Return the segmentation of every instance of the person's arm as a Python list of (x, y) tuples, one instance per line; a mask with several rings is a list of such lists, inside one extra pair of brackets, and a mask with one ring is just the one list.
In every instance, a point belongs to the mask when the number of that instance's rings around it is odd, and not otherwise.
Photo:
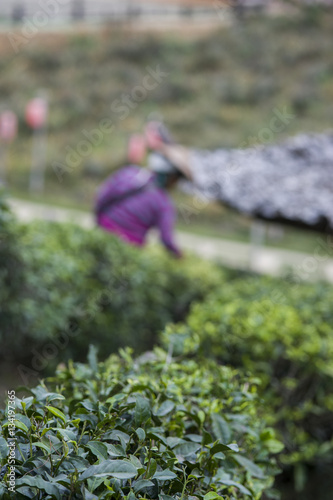
[(176, 167), (185, 175), (188, 180), (192, 181), (193, 179), (190, 166), (190, 153), (188, 149), (182, 146), (171, 144), (165, 144), (159, 139), (154, 142), (150, 138), (150, 148), (154, 151), (159, 153), (163, 156), (172, 164)]
[(180, 258), (182, 257), (182, 253), (176, 244), (174, 240), (175, 212), (171, 202), (161, 207), (158, 225), (160, 233), (160, 237), (162, 242), (167, 249), (174, 254), (175, 257)]
[(182, 146), (173, 143), (173, 141), (163, 139), (163, 137), (160, 132), (158, 123), (151, 122), (151, 123), (147, 125), (145, 132), (148, 146), (151, 150), (158, 152), (164, 156), (174, 165), (191, 181), (193, 180), (190, 164), (190, 153), (188, 149)]
[(179, 169), (189, 180), (193, 180), (191, 171), (190, 166), (190, 154), (188, 149), (182, 146), (176, 145), (161, 144), (159, 148), (159, 152), (165, 156), (172, 164), (179, 168)]

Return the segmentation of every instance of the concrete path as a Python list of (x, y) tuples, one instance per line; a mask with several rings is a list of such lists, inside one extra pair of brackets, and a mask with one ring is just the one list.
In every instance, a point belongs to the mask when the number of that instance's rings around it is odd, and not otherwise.
[[(224, 240), (219, 238), (205, 237), (183, 232), (177, 232), (177, 240), (182, 249), (192, 252), (204, 258), (211, 259), (235, 268), (250, 269), (260, 273), (278, 275), (288, 269), (295, 275), (301, 279), (307, 279), (314, 280), (320, 278), (325, 279), (333, 283), (333, 246), (327, 242), (324, 237), (318, 237), (318, 251), (310, 254), (266, 247), (256, 247), (249, 244)], [(14, 212), (21, 221), (28, 222), (34, 219), (42, 219), (63, 222), (71, 221), (85, 228), (92, 228), (94, 224), (93, 215), (78, 210), (61, 208), (49, 205), (44, 205), (15, 199), (11, 199), (10, 204)], [(153, 233), (150, 238), (150, 244), (155, 244), (157, 240), (157, 235)]]

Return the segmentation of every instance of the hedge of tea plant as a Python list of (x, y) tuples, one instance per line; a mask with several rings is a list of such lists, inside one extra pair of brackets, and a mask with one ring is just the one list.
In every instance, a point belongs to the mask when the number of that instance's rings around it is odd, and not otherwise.
[(192, 301), (203, 299), (212, 289), (218, 288), (224, 275), (216, 266), (188, 257), (179, 263), (162, 249), (142, 250), (131, 247), (99, 229), (86, 230), (73, 224), (63, 224), (39, 221), (25, 225), (17, 223), (2, 199), (0, 207), (0, 226), (2, 237), (0, 243), (0, 280), (4, 284), (0, 293), (4, 299), (0, 307), (0, 326), (1, 356), (7, 359), (34, 359), (36, 352), (48, 359), (67, 359), (71, 357), (77, 360), (85, 359), (90, 342), (97, 344), (105, 357), (122, 346), (131, 346), (141, 352), (150, 347), (156, 342), (157, 333), (170, 321), (179, 321), (185, 317)]
[[(121, 350), (119, 355), (113, 355), (103, 363), (97, 363), (95, 348), (90, 348), (89, 364), (71, 363), (61, 366), (55, 377), (30, 390), (28, 396), (16, 399), (16, 498), (57, 499), (124, 499), (133, 500), (142, 498), (163, 500), (178, 499), (218, 500), (259, 499), (265, 490), (268, 498), (276, 498), (271, 486), (278, 470), (271, 455), (282, 448), (273, 431), (258, 415), (257, 380), (244, 377), (236, 370), (209, 362), (200, 364), (190, 360), (172, 361), (167, 353), (158, 348), (132, 360), (130, 349)], [(5, 500), (12, 498), (8, 492), (9, 474), (6, 465), (8, 461), (8, 420), (3, 410), (0, 416), (2, 425), (0, 447), (2, 461), (0, 495)]]
[(175, 328), (170, 325), (162, 335), (166, 347), (172, 345), (175, 354), (183, 354), (200, 359), (212, 358), (221, 363), (248, 370), (261, 378), (260, 392), (268, 403), (271, 423), (277, 428), (283, 437), (285, 448), (282, 460), (286, 463), (312, 463), (325, 460), (333, 461), (333, 306), (333, 287), (325, 283), (309, 284), (256, 276), (245, 276), (223, 285), (218, 293), (214, 293), (202, 304), (194, 305), (185, 323), (181, 324)]
[(18, 323), (17, 319), (20, 315), (20, 308), (17, 303), (17, 298), (21, 291), (21, 285), (24, 278), (23, 267), (21, 264), (21, 256), (19, 247), (17, 243), (17, 228), (15, 219), (10, 211), (5, 199), (0, 193), (0, 333), (2, 351), (5, 355), (5, 347), (3, 344), (3, 339), (12, 337), (12, 333), (18, 327)]

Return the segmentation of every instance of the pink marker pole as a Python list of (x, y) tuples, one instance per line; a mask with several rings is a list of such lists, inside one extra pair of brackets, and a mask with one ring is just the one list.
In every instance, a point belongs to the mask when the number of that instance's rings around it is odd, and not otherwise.
[(41, 193), (44, 191), (45, 179), (46, 154), (47, 146), (47, 129), (48, 103), (46, 97), (37, 97), (33, 99), (27, 104), (25, 117), (28, 124), (33, 130), (33, 137), (32, 160), (30, 175), (29, 186), (30, 192), (35, 193)]
[(0, 115), (0, 176), (0, 180), (1, 184), (5, 185), (6, 183), (8, 163), (9, 153), (9, 145), (15, 138), (17, 134), (18, 124), (17, 116), (11, 111), (3, 111)]

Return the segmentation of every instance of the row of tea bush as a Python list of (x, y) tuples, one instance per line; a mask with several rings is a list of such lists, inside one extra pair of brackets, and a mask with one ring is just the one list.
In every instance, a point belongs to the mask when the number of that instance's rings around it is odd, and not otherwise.
[[(55, 377), (30, 390), (28, 395), (16, 400), (16, 461), (15, 498), (90, 500), (105, 499), (123, 500), (150, 499), (168, 500), (179, 499), (217, 500), (260, 499), (264, 490), (268, 498), (278, 498), (271, 485), (278, 470), (271, 452), (283, 446), (275, 437), (275, 433), (258, 414), (257, 380), (239, 375), (239, 371), (210, 362), (200, 365), (190, 360), (172, 361), (166, 352), (159, 348), (133, 360), (129, 349), (121, 350), (120, 355), (113, 355), (103, 363), (97, 363), (95, 348), (89, 351), (89, 364), (69, 363), (68, 367), (61, 366)], [(0, 417), (2, 424), (0, 435), (0, 449), (3, 465), (8, 453), (9, 422), (2, 410)], [(0, 495), (3, 500), (13, 499), (8, 468), (5, 464), (1, 471)]]
[(17, 362), (22, 359), (27, 369), (34, 371), (67, 359), (85, 360), (90, 342), (96, 344), (105, 357), (121, 347), (130, 346), (138, 352), (150, 348), (157, 340), (157, 334), (167, 323), (184, 319), (192, 302), (203, 298), (211, 291), (218, 288), (224, 275), (223, 270), (194, 258), (187, 258), (180, 262), (170, 257), (161, 248), (143, 252), (127, 245), (99, 229), (88, 231), (75, 225), (39, 221), (24, 225), (16, 221), (3, 198), (0, 202), (0, 226), (1, 234), (0, 257), (0, 335), (1, 349), (0, 358)]
[(262, 412), (279, 432), (285, 444), (285, 450), (280, 458), (284, 464), (312, 464), (333, 461), (333, 337), (332, 333), (333, 317), (333, 287), (325, 283), (298, 283), (287, 280), (248, 275), (237, 278), (229, 283), (224, 283), (218, 292), (214, 292), (204, 303), (194, 305), (186, 321), (178, 325), (169, 325), (162, 334), (164, 344), (169, 350), (171, 345), (174, 355), (182, 355), (199, 361), (208, 359), (247, 371), (261, 380), (260, 393), (266, 400)]
[[(97, 344), (104, 358), (122, 346), (132, 346), (137, 354), (159, 343), (164, 347), (134, 359), (125, 351), (98, 365), (92, 349), (89, 355), (89, 366), (80, 364), (63, 366), (54, 379), (32, 390), (30, 398), (17, 401), (17, 426), (20, 443), (18, 478), (23, 498), (32, 498), (38, 488), (43, 498), (105, 498), (206, 498), (262, 498), (275, 498), (275, 493), (269, 489), (277, 470), (270, 455), (277, 453), (279, 466), (295, 469), (298, 489), (304, 486), (305, 466), (332, 463), (333, 400), (332, 395), (332, 287), (326, 283), (308, 284), (231, 272), (191, 257), (177, 263), (158, 250), (138, 251), (97, 230), (88, 231), (75, 226), (39, 222), (29, 225), (18, 225), (2, 199), (0, 214), (1, 231), (0, 250), (0, 314), (2, 358), (10, 355), (24, 369), (22, 379), (52, 371), (55, 364), (71, 357), (79, 361), (85, 358), (89, 343)], [(6, 415), (2, 413), (3, 438), (0, 442), (2, 465), (6, 463)], [(105, 425), (124, 433), (127, 437), (104, 438)], [(126, 477), (126, 463), (138, 468)], [(182, 444), (188, 456), (172, 451)], [(168, 471), (168, 479), (160, 479), (163, 469)], [(197, 409), (196, 419), (190, 411), (190, 406)], [(51, 466), (40, 467), (47, 457)], [(136, 441), (140, 455), (132, 452)], [(91, 466), (92, 476), (83, 476)], [(135, 427), (141, 416), (145, 420)], [(6, 482), (7, 468), (2, 474)]]

